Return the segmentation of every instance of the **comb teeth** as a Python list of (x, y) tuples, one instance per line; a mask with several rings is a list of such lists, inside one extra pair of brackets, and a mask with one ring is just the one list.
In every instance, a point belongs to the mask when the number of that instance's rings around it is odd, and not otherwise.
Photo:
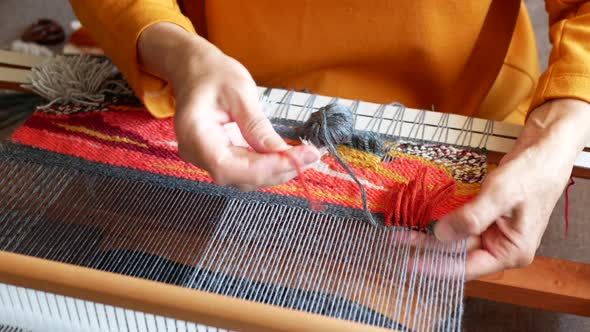
[(0, 332), (32, 332), (31, 330), (27, 330), (17, 327), (9, 326), (0, 324)]
[[(181, 286), (219, 294), (381, 327), (415, 331), (430, 330), (437, 326), (449, 331), (459, 331), (463, 286), (462, 268), (465, 258), (465, 243), (443, 245), (407, 229), (377, 228), (349, 217), (316, 212), (280, 201), (259, 200), (256, 196), (222, 195), (209, 186), (164, 176), (88, 162), (71, 157), (15, 146), (0, 153), (0, 250), (8, 251)], [(18, 320), (19, 312), (28, 312), (34, 316), (40, 310), (51, 311), (52, 303), (37, 306), (16, 306), (10, 309), (14, 315), (0, 315), (0, 321), (10, 325), (28, 327), (26, 320)], [(0, 291), (0, 306), (27, 301), (30, 296), (15, 292)], [(108, 329), (127, 331), (122, 318), (119, 326)], [(82, 317), (90, 313), (83, 311), (70, 314)], [(68, 310), (91, 310), (72, 305)], [(80, 324), (93, 325), (82, 320)]]

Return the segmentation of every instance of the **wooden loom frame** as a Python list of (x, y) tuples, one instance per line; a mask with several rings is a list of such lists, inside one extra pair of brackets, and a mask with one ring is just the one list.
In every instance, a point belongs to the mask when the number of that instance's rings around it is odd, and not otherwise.
[[(307, 330), (360, 330), (381, 331), (382, 329), (293, 310), (208, 293), (141, 279), (0, 251), (0, 282), (57, 294), (146, 312), (235, 330), (273, 330), (296, 331)], [(590, 316), (590, 264), (537, 256), (531, 265), (522, 269), (509, 270), (466, 283), (466, 296), (578, 315)], [(0, 51), (0, 82), (0, 88), (20, 88), (21, 84), (26, 83), (26, 72), (33, 66), (41, 62), (40, 58)], [(588, 169), (576, 169), (574, 176), (589, 177)], [(499, 156), (493, 156), (492, 161)]]

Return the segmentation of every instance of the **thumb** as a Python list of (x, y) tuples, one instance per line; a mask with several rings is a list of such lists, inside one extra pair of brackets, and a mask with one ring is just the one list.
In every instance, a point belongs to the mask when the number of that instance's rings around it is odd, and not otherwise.
[(261, 112), (254, 112), (244, 113), (244, 116), (235, 119), (239, 127), (244, 138), (253, 149), (257, 152), (263, 153), (268, 152), (275, 152), (287, 150), (289, 146), (275, 130), (272, 125), (269, 119)]
[(255, 151), (260, 153), (275, 152), (287, 150), (289, 146), (274, 129), (270, 121), (265, 115), (260, 107), (256, 94), (239, 93), (238, 97), (237, 108), (231, 110), (232, 119), (237, 123), (243, 137), (246, 141)]
[(500, 217), (505, 213), (511, 211), (516, 202), (513, 195), (508, 194), (507, 186), (500, 186), (498, 181), (494, 180), (487, 183), (477, 197), (472, 201), (452, 212), (436, 223), (434, 230), (435, 235), (440, 241), (449, 242), (460, 240), (475, 235), (479, 235), (483, 232)]

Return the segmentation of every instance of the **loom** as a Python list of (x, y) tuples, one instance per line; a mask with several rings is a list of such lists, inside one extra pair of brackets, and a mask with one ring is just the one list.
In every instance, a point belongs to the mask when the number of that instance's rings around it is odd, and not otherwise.
[[(369, 194), (370, 213), (381, 223), (379, 227), (366, 223), (356, 187), (329, 157), (307, 172), (315, 185), (314, 198), (323, 203), (322, 211), (312, 210), (296, 179), (279, 188), (246, 193), (212, 184), (206, 172), (182, 162), (176, 155), (171, 123), (153, 119), (133, 105), (112, 98), (81, 111), (68, 103), (40, 109), (0, 147), (0, 331), (200, 331), (212, 328), (235, 330), (331, 330), (460, 331), (464, 294), (588, 315), (588, 281), (581, 281), (576, 289), (555, 289), (538, 274), (539, 283), (513, 284), (520, 278), (508, 273), (505, 278), (482, 279), (464, 287), (465, 241), (444, 245), (432, 239), (425, 224), (410, 224), (409, 220), (436, 219), (445, 210), (456, 208), (475, 195), (489, 162), (494, 162), (511, 147), (521, 127), (490, 121), (406, 108), (399, 104), (381, 105), (260, 87), (260, 98), (278, 132), (295, 145), (298, 140), (295, 129), (320, 107), (337, 102), (353, 109), (356, 130), (380, 134), (389, 150), (380, 157), (343, 146), (337, 149), (355, 168)], [(410, 193), (424, 197), (451, 178), (457, 187), (453, 194), (437, 206), (414, 206), (410, 199), (405, 211), (388, 210), (389, 195), (420, 181), (424, 184)], [(0, 69), (4, 82), (28, 84), (30, 67), (41, 66), (44, 59), (3, 54), (11, 67)], [(589, 274), (588, 265), (538, 258), (528, 271), (539, 272), (547, 264), (573, 270), (563, 280)], [(575, 174), (584, 176), (590, 166), (590, 154), (585, 150), (576, 161)], [(554, 302), (541, 304), (519, 295), (545, 296)], [(139, 135), (147, 127), (151, 137)], [(505, 298), (512, 291), (513, 299)]]

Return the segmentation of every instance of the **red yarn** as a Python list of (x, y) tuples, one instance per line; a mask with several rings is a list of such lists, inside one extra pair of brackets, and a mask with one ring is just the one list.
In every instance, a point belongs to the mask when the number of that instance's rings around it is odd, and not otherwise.
[(569, 182), (566, 188), (565, 193), (565, 237), (567, 238), (568, 231), (569, 227), (569, 191), (570, 187), (574, 185), (575, 183), (573, 179), (574, 178), (570, 176)]
[(427, 174), (429, 170), (428, 167), (422, 167), (418, 172), (417, 177), (406, 184), (400, 184), (390, 188), (387, 200), (392, 204), (386, 204), (384, 215), (384, 221), (386, 226), (403, 226), (412, 229), (422, 229), (426, 228), (432, 219), (433, 212), (437, 206), (452, 196), (455, 190), (456, 186), (455, 182), (451, 179), (445, 184), (437, 186), (430, 191), (427, 188)]
[(302, 187), (304, 191), (305, 197), (309, 204), (310, 208), (315, 211), (321, 211), (323, 206), (320, 201), (315, 200), (311, 191), (304, 176), (304, 173), (296, 159), (292, 156), (286, 151), (279, 151), (278, 153), (282, 156), (288, 158), (291, 164), (298, 174), (298, 178)]

